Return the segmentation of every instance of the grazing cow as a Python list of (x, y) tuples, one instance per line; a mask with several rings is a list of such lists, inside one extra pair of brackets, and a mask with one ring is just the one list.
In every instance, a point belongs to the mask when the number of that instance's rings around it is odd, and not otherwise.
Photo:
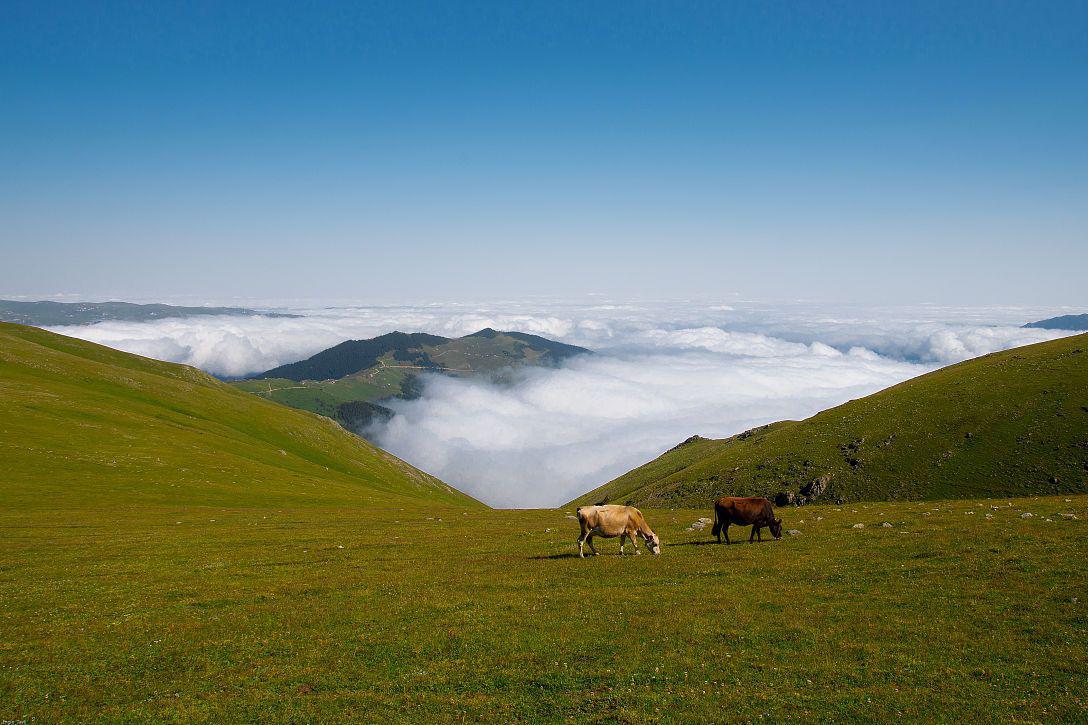
[(660, 541), (648, 525), (640, 511), (634, 507), (622, 505), (595, 505), (578, 507), (577, 516), (582, 530), (578, 541), (580, 557), (584, 558), (584, 546), (586, 542), (594, 555), (599, 554), (593, 545), (593, 536), (601, 536), (607, 538), (620, 537), (620, 552), (622, 557), (624, 551), (624, 540), (629, 538), (637, 554), (641, 554), (636, 542), (636, 535), (641, 536), (645, 541), (647, 548), (656, 555), (660, 553)]
[(781, 519), (775, 519), (771, 502), (767, 498), (757, 497), (746, 498), (736, 497), (722, 497), (714, 503), (714, 523), (712, 531), (718, 542), (722, 544), (722, 533), (725, 533), (725, 543), (729, 545), (728, 527), (732, 524), (744, 526), (751, 525), (753, 529), (749, 539), (750, 544), (755, 537), (761, 542), (761, 528), (768, 527), (775, 539), (781, 539)]

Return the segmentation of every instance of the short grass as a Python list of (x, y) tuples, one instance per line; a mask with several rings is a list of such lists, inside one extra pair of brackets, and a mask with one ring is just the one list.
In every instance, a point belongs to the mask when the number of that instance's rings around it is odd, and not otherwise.
[(785, 527), (803, 532), (774, 543), (711, 545), (709, 531), (686, 530), (705, 510), (644, 511), (665, 543), (662, 556), (619, 557), (617, 540), (599, 541), (600, 558), (575, 559), (577, 525), (564, 511), (497, 511), (444, 507), (243, 508), (160, 506), (0, 511), (0, 718), (38, 721), (512, 721), (803, 720), (1085, 721), (1088, 709), (1088, 496), (806, 507), (784, 511)]
[(709, 532), (689, 530), (702, 510), (644, 510), (665, 544), (662, 556), (618, 557), (616, 541), (601, 541), (602, 557), (576, 559), (577, 524), (567, 511), (493, 511), (346, 432), (327, 419), (260, 400), (189, 368), (140, 358), (32, 328), (0, 324), (0, 719), (51, 722), (426, 721), (884, 720), (907, 719), (1071, 721), (1087, 720), (1088, 666), (1088, 496), (932, 503), (886, 503), (782, 510), (786, 527), (803, 533), (759, 545), (711, 546)]
[(396, 369), (376, 369), (366, 373), (328, 381), (294, 381), (280, 378), (237, 381), (230, 383), (235, 388), (287, 406), (321, 414), (334, 419), (337, 415), (337, 407), (342, 403), (356, 401), (373, 401), (393, 396), (400, 392), (402, 382), (405, 377), (404, 371)]

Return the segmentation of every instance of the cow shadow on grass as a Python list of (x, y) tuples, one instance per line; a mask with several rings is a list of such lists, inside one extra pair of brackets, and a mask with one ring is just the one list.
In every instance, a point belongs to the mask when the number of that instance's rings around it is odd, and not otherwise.
[[(578, 553), (559, 553), (550, 555), (540, 555), (528, 557), (529, 560), (537, 560), (541, 561), (552, 560), (558, 560), (580, 558)], [(594, 556), (607, 557), (611, 556), (629, 558), (637, 555), (629, 554), (623, 555), (618, 552), (606, 552), (602, 551), (599, 555), (586, 554), (585, 559), (592, 559)]]

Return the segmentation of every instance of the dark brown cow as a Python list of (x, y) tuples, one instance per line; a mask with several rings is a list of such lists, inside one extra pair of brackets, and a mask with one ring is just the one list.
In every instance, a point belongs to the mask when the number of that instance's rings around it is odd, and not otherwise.
[(725, 533), (725, 543), (729, 544), (728, 527), (732, 524), (753, 527), (749, 540), (750, 544), (756, 537), (761, 542), (761, 528), (768, 527), (775, 539), (781, 539), (781, 519), (775, 519), (771, 502), (767, 498), (757, 497), (746, 498), (736, 497), (722, 497), (714, 503), (714, 523), (712, 531), (718, 542), (722, 544), (722, 533)]

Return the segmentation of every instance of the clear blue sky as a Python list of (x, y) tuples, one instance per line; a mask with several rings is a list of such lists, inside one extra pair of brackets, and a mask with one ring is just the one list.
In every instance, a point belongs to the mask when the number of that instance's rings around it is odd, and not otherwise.
[(0, 294), (119, 296), (446, 298), (518, 294), (729, 295), (847, 301), (1084, 304), (1088, 258), (1088, 4), (1083, 2), (515, 3), (59, 3), (6, 0), (0, 12)]

